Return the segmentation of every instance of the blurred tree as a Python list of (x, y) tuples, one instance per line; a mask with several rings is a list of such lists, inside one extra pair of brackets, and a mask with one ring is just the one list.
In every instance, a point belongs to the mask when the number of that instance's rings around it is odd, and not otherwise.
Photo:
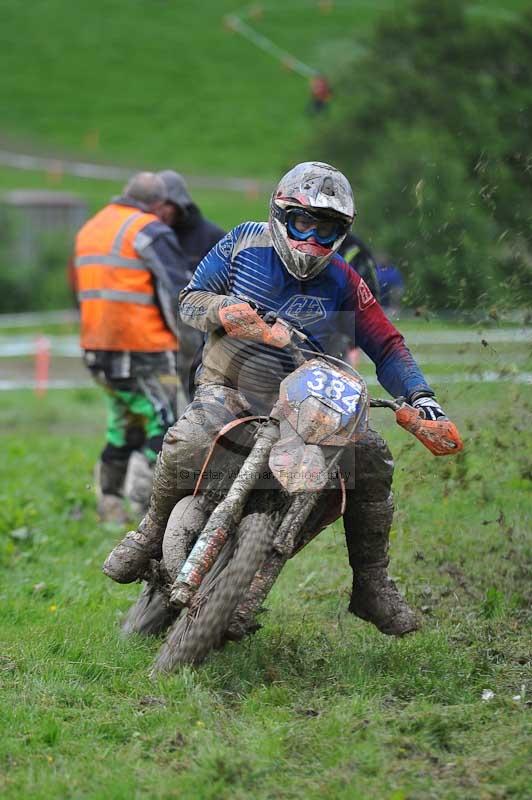
[[(72, 305), (72, 293), (67, 280), (66, 267), (72, 248), (71, 237), (65, 233), (49, 232), (40, 234), (38, 253), (36, 259), (31, 262), (21, 262), (13, 259), (11, 242), (8, 235), (0, 241), (0, 263), (3, 267), (0, 271), (0, 313), (22, 311), (66, 308)], [(11, 230), (9, 235), (14, 235)]]
[(496, 224), (483, 209), (478, 194), (468, 177), (454, 140), (448, 133), (431, 131), (424, 127), (408, 127), (398, 124), (388, 126), (387, 138), (379, 142), (363, 171), (365, 188), (362, 206), (363, 219), (375, 220), (377, 237), (408, 277), (405, 303), (437, 306), (446, 305), (463, 308), (471, 307), (482, 298), (487, 302), (496, 295), (502, 274), (491, 247), (497, 236)]
[(532, 69), (532, 11), (527, 11), (516, 22), (491, 22), (467, 17), (461, 0), (435, 4), (430, 0), (413, 0), (400, 15), (386, 15), (379, 24), (371, 49), (338, 84), (336, 108), (332, 116), (320, 126), (317, 136), (321, 155), (349, 173), (358, 192), (364, 231), (374, 230), (378, 246), (387, 249), (406, 272), (412, 301), (425, 301), (436, 307), (498, 301), (503, 291), (511, 302), (531, 302), (532, 209), (532, 118), (530, 76)]

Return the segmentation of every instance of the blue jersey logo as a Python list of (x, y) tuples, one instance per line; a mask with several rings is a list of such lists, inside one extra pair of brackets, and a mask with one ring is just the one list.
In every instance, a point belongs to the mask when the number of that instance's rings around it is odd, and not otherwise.
[(326, 317), (326, 310), (323, 302), (326, 298), (313, 297), (306, 295), (299, 294), (293, 296), (279, 311), (279, 316), (288, 320), (294, 320), (307, 325), (318, 321)]

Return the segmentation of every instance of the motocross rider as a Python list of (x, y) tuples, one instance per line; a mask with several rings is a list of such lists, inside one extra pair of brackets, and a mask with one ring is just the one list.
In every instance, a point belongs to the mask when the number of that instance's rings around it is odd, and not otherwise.
[[(337, 253), (356, 215), (352, 189), (346, 177), (332, 166), (318, 162), (304, 162), (294, 167), (281, 179), (271, 198), (269, 222), (246, 222), (233, 229), (206, 255), (180, 297), (181, 320), (207, 334), (195, 397), (179, 421), (168, 430), (156, 468), (150, 508), (136, 532), (131, 532), (111, 551), (103, 571), (116, 582), (129, 583), (142, 576), (151, 558), (160, 558), (162, 541), (169, 515), (178, 500), (192, 493), (201, 465), (216, 434), (230, 419), (270, 411), (276, 399), (280, 381), (295, 368), (290, 356), (283, 348), (288, 342), (286, 328), (276, 321), (265, 340), (256, 307), (274, 313), (302, 330), (318, 351), (327, 351), (330, 338), (339, 329), (353, 338), (375, 363), (379, 382), (393, 397), (403, 395), (430, 420), (446, 417), (398, 330), (391, 324), (363, 280)], [(418, 629), (418, 620), (387, 573), (389, 537), (393, 514), (392, 485), (393, 459), (386, 443), (378, 433), (369, 429), (344, 451), (342, 469), (347, 476), (347, 501), (343, 519), (353, 582), (349, 611), (376, 626), (382, 633), (399, 636)], [(228, 322), (228, 309), (240, 306), (240, 329)]]

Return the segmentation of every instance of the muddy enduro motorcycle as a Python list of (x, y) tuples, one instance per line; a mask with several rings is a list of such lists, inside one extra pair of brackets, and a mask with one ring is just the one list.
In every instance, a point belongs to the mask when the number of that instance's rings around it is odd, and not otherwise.
[[(309, 341), (304, 334), (278, 318), (290, 333), (290, 350), (296, 368), (280, 385), (279, 397), (269, 416), (237, 419), (225, 426), (214, 441), (192, 495), (179, 500), (172, 512), (164, 536), (161, 561), (151, 561), (143, 594), (130, 612), (123, 629), (156, 633), (171, 625), (167, 638), (156, 660), (152, 674), (173, 671), (179, 664), (197, 664), (228, 640), (239, 640), (261, 626), (253, 622), (284, 564), (344, 512), (346, 492), (339, 465), (343, 451), (367, 427), (369, 406), (389, 407), (396, 412), (397, 422), (421, 440), (434, 454), (443, 455), (462, 448), (455, 426), (449, 421), (429, 422), (404, 401), (370, 400), (364, 379), (347, 363), (330, 356), (309, 351)], [(266, 315), (264, 325), (276, 322)]]

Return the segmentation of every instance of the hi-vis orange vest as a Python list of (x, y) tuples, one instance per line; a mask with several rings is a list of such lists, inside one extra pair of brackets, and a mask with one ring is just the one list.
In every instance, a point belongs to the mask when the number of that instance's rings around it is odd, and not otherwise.
[(135, 237), (144, 227), (158, 219), (155, 215), (117, 204), (110, 204), (88, 221), (76, 236), (75, 257), (78, 295), (81, 311), (81, 348), (88, 350), (99, 350), (153, 352), (178, 349), (178, 342), (165, 323), (156, 301), (152, 275), (134, 249)]

